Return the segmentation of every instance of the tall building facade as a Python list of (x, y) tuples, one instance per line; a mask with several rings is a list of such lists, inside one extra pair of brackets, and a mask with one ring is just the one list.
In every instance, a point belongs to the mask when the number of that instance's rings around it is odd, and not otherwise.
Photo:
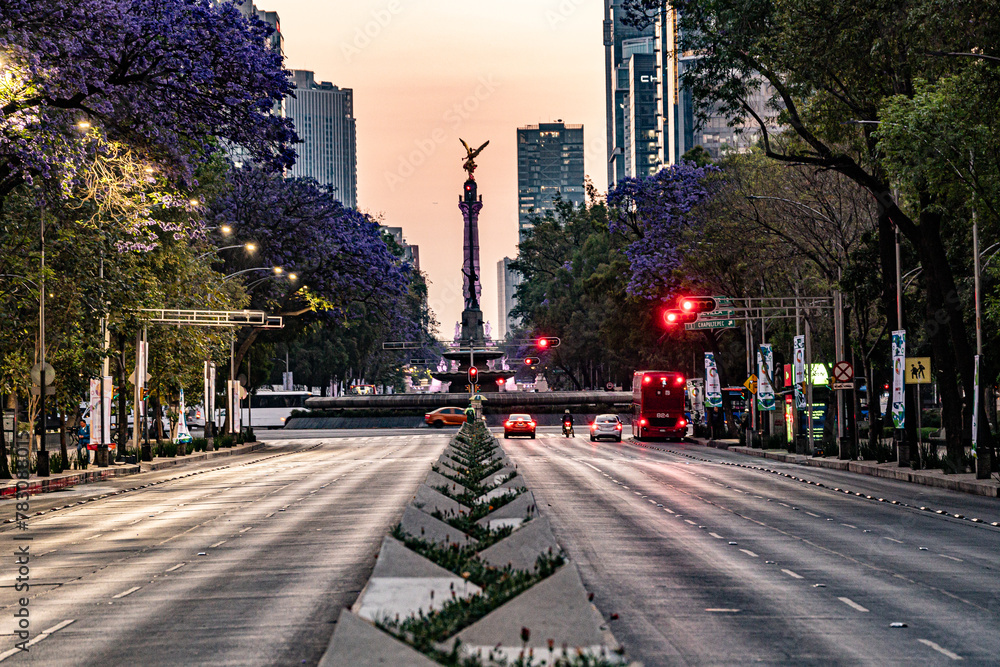
[[(642, 31), (622, 24), (622, 0), (605, 0), (604, 42), (606, 54), (608, 165), (609, 184), (613, 185), (626, 176), (644, 176), (654, 173), (664, 166), (677, 163), (686, 152), (697, 146), (704, 147), (715, 159), (730, 151), (746, 151), (760, 139), (761, 130), (753, 120), (734, 125), (719, 109), (711, 109), (706, 120), (695, 120), (695, 99), (683, 84), (684, 73), (697, 62), (698, 55), (681, 50), (682, 42), (678, 27), (676, 10), (665, 2)], [(765, 82), (746, 101), (765, 122), (769, 132), (778, 132), (777, 112), (767, 106), (774, 91)]]
[(402, 227), (395, 227), (382, 225), (381, 229), (393, 237), (397, 245), (399, 245), (403, 252), (403, 260), (409, 263), (415, 270), (420, 271), (419, 249), (419, 245), (411, 245), (405, 239)]
[(519, 234), (532, 227), (530, 217), (554, 210), (557, 197), (577, 205), (585, 202), (584, 141), (584, 126), (566, 124), (561, 121), (517, 128)]
[[(643, 158), (645, 147), (635, 148), (635, 143), (648, 144), (648, 131), (644, 134), (638, 127), (657, 127), (655, 100), (648, 100), (648, 88), (651, 83), (655, 85), (655, 67), (651, 73), (648, 56), (654, 56), (653, 26), (639, 29), (623, 24), (623, 0), (604, 0), (604, 36), (606, 75), (606, 111), (608, 159), (608, 182), (611, 187), (626, 176), (645, 175), (645, 170), (637, 174), (633, 169)], [(636, 76), (640, 77), (639, 88), (635, 88)], [(636, 114), (645, 114), (637, 119)]]
[(355, 208), (357, 191), (356, 127), (353, 111), (353, 90), (342, 89), (329, 82), (316, 82), (313, 71), (293, 70), (295, 90), (285, 101), (285, 114), (293, 120), (301, 143), (296, 145), (297, 161), (288, 174), (293, 177), (308, 177), (334, 188), (336, 197), (346, 206)]
[(497, 263), (498, 306), (498, 339), (503, 339), (518, 326), (518, 321), (510, 315), (517, 303), (515, 295), (517, 286), (521, 284), (522, 278), (518, 272), (512, 270), (510, 266), (512, 259), (505, 257)]

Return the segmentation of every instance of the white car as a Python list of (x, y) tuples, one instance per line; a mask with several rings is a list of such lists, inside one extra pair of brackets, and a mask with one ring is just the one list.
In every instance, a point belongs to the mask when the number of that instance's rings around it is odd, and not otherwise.
[(603, 414), (596, 416), (594, 421), (590, 426), (590, 439), (592, 442), (602, 438), (611, 438), (620, 443), (622, 438), (623, 425), (618, 416), (614, 414)]

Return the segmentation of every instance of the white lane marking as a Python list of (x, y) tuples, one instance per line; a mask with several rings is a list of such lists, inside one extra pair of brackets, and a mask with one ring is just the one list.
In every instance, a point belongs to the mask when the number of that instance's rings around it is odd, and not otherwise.
[(690, 519), (685, 519), (684, 521), (692, 525), (697, 525), (696, 522), (689, 520)]
[(806, 511), (806, 514), (818, 518), (820, 517), (820, 515), (810, 512)]
[(857, 529), (857, 526), (845, 523), (841, 523), (841, 525), (849, 528), (856, 529)]
[(706, 608), (705, 611), (712, 613), (738, 613), (741, 609), (727, 608)]
[(104, 534), (98, 534), (84, 539), (89, 540), (90, 540), (98, 538), (102, 536)]
[(121, 593), (114, 595), (112, 599), (119, 599), (129, 595), (135, 592), (142, 587), (137, 586), (129, 589)]
[(919, 642), (927, 646), (953, 660), (964, 660), (961, 656), (946, 649), (934, 642), (926, 639), (918, 639)]
[(779, 504), (785, 507), (791, 507), (785, 503), (781, 502), (779, 502)]
[(869, 612), (870, 610), (857, 603), (850, 599), (846, 597), (839, 597), (838, 599), (845, 604), (860, 612)]
[(758, 554), (755, 553), (747, 549), (740, 549), (740, 551), (754, 558), (759, 558)]
[(791, 577), (795, 579), (803, 579), (804, 577), (790, 570), (786, 569), (782, 569), (781, 571)]
[(176, 570), (184, 566), (186, 564), (184, 563), (180, 563), (166, 570), (166, 572), (171, 572)]
[[(41, 632), (34, 638), (25, 643), (25, 648), (31, 647), (61, 629), (75, 622), (75, 619), (69, 619), (61, 622), (56, 625)], [(0, 654), (0, 661), (17, 654), (24, 652), (19, 648), (13, 648)]]
[(225, 543), (228, 540), (223, 540), (221, 541), (216, 543), (210, 546), (210, 548), (215, 548)]
[(904, 544), (904, 542), (900, 540), (889, 537), (884, 537), (884, 539), (891, 541), (898, 544)]
[(674, 514), (676, 513), (672, 510), (668, 508), (664, 508), (665, 511), (672, 514)]
[(713, 532), (708, 533), (713, 537), (717, 539), (723, 539), (723, 537)]
[(273, 516), (276, 513), (272, 512), (266, 515), (265, 514), (265, 518), (269, 518)]
[(964, 562), (963, 560), (955, 557), (943, 554), (939, 554), (939, 556), (948, 559), (958, 562)]
[(248, 526), (241, 529), (239, 532), (242, 533), (246, 532), (252, 529), (252, 526)]

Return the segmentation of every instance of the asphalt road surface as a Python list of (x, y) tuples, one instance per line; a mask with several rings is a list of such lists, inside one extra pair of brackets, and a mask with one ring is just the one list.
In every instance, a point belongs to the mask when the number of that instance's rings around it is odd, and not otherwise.
[[(30, 511), (46, 513), (31, 518), (26, 532), (6, 523), (0, 530), (4, 544), (0, 586), (0, 660), (8, 664), (61, 665), (315, 665), (327, 647), (340, 609), (353, 603), (371, 571), (382, 538), (398, 520), (405, 505), (448, 440), (449, 433), (427, 432), (377, 437), (357, 432), (335, 439), (316, 439), (309, 431), (262, 451), (32, 497)], [(28, 653), (12, 652), (19, 599), (27, 596), (32, 644)], [(16, 592), (16, 548), (30, 544), (30, 593)], [(0, 503), (4, 519), (15, 516), (13, 500)]]
[(963, 660), (968, 664), (999, 664), (1000, 652), (1000, 530), (987, 524), (1000, 519), (1000, 501), (835, 471), (806, 468), (685, 444), (642, 446), (546, 436), (502, 441), (552, 523), (558, 539), (578, 565), (596, 604), (631, 657), (647, 665), (840, 664), (906, 665), (943, 664)]

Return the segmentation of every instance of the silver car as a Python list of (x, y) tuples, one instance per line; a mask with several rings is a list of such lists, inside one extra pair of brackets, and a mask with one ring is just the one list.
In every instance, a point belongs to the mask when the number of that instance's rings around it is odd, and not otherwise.
[(594, 421), (590, 426), (590, 440), (593, 442), (600, 438), (612, 438), (617, 442), (621, 442), (623, 429), (623, 423), (616, 414), (603, 414), (596, 416)]

